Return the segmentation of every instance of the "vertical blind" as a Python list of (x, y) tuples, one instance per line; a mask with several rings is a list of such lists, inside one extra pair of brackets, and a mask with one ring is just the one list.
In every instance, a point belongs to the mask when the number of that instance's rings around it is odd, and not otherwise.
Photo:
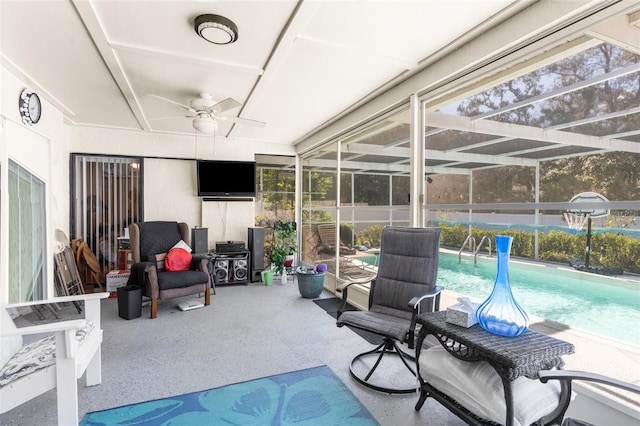
[(73, 237), (85, 240), (96, 255), (104, 272), (118, 268), (117, 259), (120, 238), (124, 238), (129, 224), (142, 220), (142, 207), (140, 202), (142, 181), (141, 176), (142, 162), (140, 158), (79, 155), (74, 155), (74, 180)]

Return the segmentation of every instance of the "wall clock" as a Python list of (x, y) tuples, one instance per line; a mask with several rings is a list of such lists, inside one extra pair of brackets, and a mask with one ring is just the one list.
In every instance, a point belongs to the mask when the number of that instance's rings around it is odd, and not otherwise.
[(42, 111), (40, 98), (35, 92), (29, 89), (24, 89), (20, 95), (19, 104), (19, 110), (23, 123), (27, 125), (32, 125), (37, 123), (40, 119)]

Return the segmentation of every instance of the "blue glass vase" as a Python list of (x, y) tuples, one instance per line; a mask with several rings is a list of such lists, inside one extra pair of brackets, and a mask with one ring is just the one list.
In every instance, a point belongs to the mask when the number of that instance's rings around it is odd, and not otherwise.
[(496, 236), (497, 266), (497, 273), (493, 289), (491, 294), (478, 308), (476, 313), (478, 322), (483, 329), (494, 334), (502, 336), (513, 337), (518, 336), (526, 331), (528, 327), (529, 321), (527, 314), (518, 304), (514, 298), (511, 289), (508, 270), (510, 251), (513, 239), (511, 236)]

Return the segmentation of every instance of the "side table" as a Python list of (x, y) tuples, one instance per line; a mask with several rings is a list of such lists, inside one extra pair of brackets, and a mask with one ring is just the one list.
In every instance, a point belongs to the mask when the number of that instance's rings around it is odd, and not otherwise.
[[(427, 335), (433, 335), (450, 355), (465, 361), (485, 361), (493, 367), (502, 380), (504, 388), (507, 411), (505, 424), (509, 426), (513, 424), (513, 398), (511, 384), (517, 378), (523, 376), (537, 380), (539, 371), (560, 368), (565, 364), (561, 357), (574, 352), (574, 344), (530, 330), (517, 337), (503, 337), (487, 332), (477, 324), (469, 328), (465, 328), (446, 322), (446, 311), (424, 313), (417, 316), (417, 323), (421, 325), (416, 346), (416, 360), (419, 359), (423, 341)], [(421, 394), (415, 408), (419, 411), (427, 397), (432, 397), (469, 424), (476, 425), (487, 424), (452, 400), (453, 396), (447, 396), (431, 386), (426, 380), (419, 376), (421, 387)], [(551, 415), (554, 419), (561, 419), (569, 403), (569, 384), (561, 380), (561, 399), (558, 407)]]

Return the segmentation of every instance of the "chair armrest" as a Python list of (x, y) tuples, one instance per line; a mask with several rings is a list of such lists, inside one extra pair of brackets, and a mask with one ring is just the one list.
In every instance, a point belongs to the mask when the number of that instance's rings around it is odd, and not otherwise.
[(569, 381), (576, 380), (600, 383), (603, 384), (638, 393), (640, 393), (640, 386), (632, 383), (626, 382), (599, 374), (572, 370), (541, 370), (538, 374), (539, 380), (545, 384), (549, 380), (562, 380)]
[(428, 298), (434, 298), (440, 295), (440, 294), (445, 288), (441, 286), (435, 286), (431, 291), (420, 296), (416, 296), (409, 301), (408, 306), (412, 308), (416, 311), (418, 307), (420, 302)]
[(44, 333), (49, 334), (61, 331), (74, 330), (80, 328), (85, 324), (85, 320), (71, 320), (69, 321), (64, 321), (45, 324), (23, 327), (0, 331), (0, 337), (20, 335), (27, 335)]
[(39, 305), (56, 303), (60, 303), (82, 301), (97, 300), (109, 297), (109, 293), (105, 292), (100, 292), (98, 293), (91, 293), (76, 295), (56, 297), (50, 299), (34, 301), (13, 303), (11, 304), (2, 305), (5, 309), (11, 308), (15, 308), (35, 306)]
[(157, 271), (156, 262), (144, 261), (132, 264), (130, 276), (126, 284), (141, 287), (144, 295), (150, 297), (158, 298), (159, 290), (157, 280)]
[(410, 349), (414, 349), (416, 323), (419, 312), (419, 308), (420, 302), (426, 299), (433, 299), (433, 311), (437, 311), (439, 308), (439, 298), (440, 294), (445, 288), (441, 286), (435, 286), (431, 291), (427, 293), (420, 296), (416, 296), (409, 301), (408, 305), (412, 310), (412, 316), (410, 325), (409, 334), (407, 340), (407, 344)]
[(337, 312), (337, 318), (338, 320), (346, 307), (348, 296), (348, 289), (351, 285), (358, 284), (362, 284), (370, 282), (372, 283), (372, 287), (375, 283), (375, 277), (371, 279), (369, 278), (358, 280), (349, 281), (338, 288), (337, 291), (342, 291), (342, 296), (341, 300), (342, 302)]
[(38, 301), (22, 302), (3, 305), (0, 308), (4, 309), (25, 307), (56, 303), (85, 301), (84, 311), (85, 320), (73, 320), (56, 322), (45, 324), (24, 327), (7, 330), (2, 330), (1, 335), (24, 335), (44, 333), (49, 333), (72, 330), (80, 327), (88, 320), (92, 321), (96, 329), (101, 329), (100, 318), (100, 299), (104, 299), (108, 297), (110, 293), (104, 292), (99, 293), (93, 293), (60, 297)]
[(375, 275), (372, 279), (367, 277), (360, 279), (353, 279), (349, 281), (348, 281), (337, 288), (336, 287), (336, 291), (347, 291), (349, 286), (356, 284), (363, 284), (368, 283), (375, 280)]

